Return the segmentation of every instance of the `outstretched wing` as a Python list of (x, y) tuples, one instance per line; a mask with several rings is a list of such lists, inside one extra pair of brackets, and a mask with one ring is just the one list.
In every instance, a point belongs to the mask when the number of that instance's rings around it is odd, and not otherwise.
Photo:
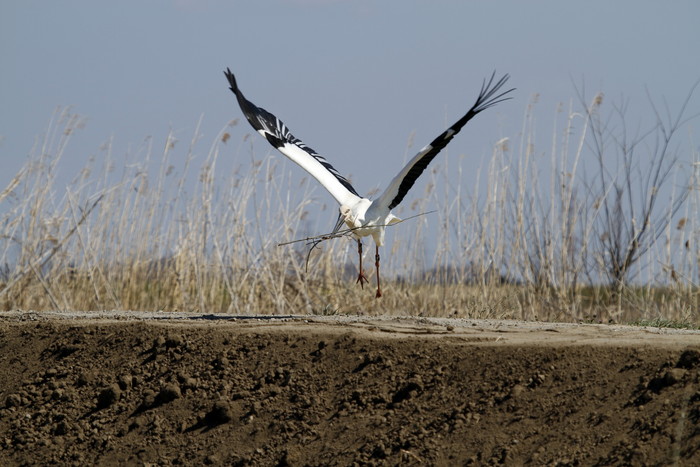
[(488, 82), (484, 81), (479, 95), (475, 103), (464, 116), (415, 155), (391, 182), (389, 186), (374, 203), (378, 207), (387, 207), (390, 211), (400, 203), (419, 177), (434, 158), (452, 139), (468, 121), (482, 111), (498, 103), (511, 98), (505, 96), (515, 88), (497, 94), (508, 79), (509, 75), (505, 75), (494, 84), (495, 71)]
[(240, 107), (252, 127), (265, 138), (268, 142), (282, 153), (300, 166), (320, 182), (341, 205), (353, 205), (360, 197), (348, 180), (344, 177), (324, 158), (293, 135), (281, 120), (264, 109), (258, 107), (246, 99), (238, 87), (234, 76), (228, 67), (224, 73), (228, 80), (231, 91), (235, 94)]

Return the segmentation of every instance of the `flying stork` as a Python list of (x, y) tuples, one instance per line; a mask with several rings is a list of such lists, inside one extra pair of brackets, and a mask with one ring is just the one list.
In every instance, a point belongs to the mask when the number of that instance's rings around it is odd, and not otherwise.
[(379, 247), (383, 245), (386, 227), (401, 220), (390, 211), (399, 205), (418, 178), (437, 154), (445, 147), (467, 122), (482, 111), (510, 98), (505, 96), (515, 89), (499, 92), (510, 76), (507, 74), (494, 83), (495, 71), (488, 81), (484, 80), (478, 97), (472, 107), (455, 123), (417, 153), (393, 179), (386, 190), (376, 200), (371, 200), (358, 194), (349, 181), (344, 177), (324, 158), (293, 135), (282, 121), (269, 112), (247, 100), (237, 85), (236, 79), (228, 67), (224, 73), (243, 113), (250, 124), (259, 133), (274, 147), (305, 170), (327, 189), (339, 204), (340, 216), (334, 232), (338, 231), (344, 222), (358, 243), (359, 271), (357, 281), (363, 288), (364, 282), (369, 282), (363, 272), (362, 263), (362, 238), (371, 235), (375, 243), (375, 263), (377, 275), (377, 298), (382, 296), (380, 284), (379, 267), (380, 260)]

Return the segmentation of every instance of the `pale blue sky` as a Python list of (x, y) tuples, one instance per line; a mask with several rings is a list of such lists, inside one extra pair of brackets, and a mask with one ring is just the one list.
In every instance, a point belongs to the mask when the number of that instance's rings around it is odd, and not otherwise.
[[(429, 142), (472, 104), (483, 79), (493, 71), (512, 74), (510, 84), (518, 88), (515, 98), (476, 118), (449, 146), (451, 152), (483, 156), (500, 136), (514, 136), (522, 125), (523, 112), (533, 93), (540, 93), (540, 125), (543, 135), (550, 131), (557, 103), (576, 97), (573, 82), (584, 83), (590, 98), (599, 90), (612, 97), (624, 95), (646, 110), (645, 86), (655, 98), (663, 98), (676, 110), (700, 75), (700, 1), (473, 1), (423, 0), (379, 1), (360, 0), (156, 1), (0, 1), (0, 190), (24, 162), (35, 137), (43, 132), (55, 107), (68, 105), (87, 118), (87, 127), (75, 138), (59, 169), (73, 175), (104, 141), (113, 136), (115, 156), (151, 136), (161, 143), (171, 127), (181, 139), (189, 140), (200, 115), (204, 115), (202, 130), (206, 147), (228, 120), (242, 117), (221, 70), (231, 67), (248, 99), (281, 117), (298, 137), (329, 159), (343, 174), (351, 174), (356, 188), (362, 193), (378, 185), (385, 186), (401, 166), (409, 136), (415, 130), (415, 149)], [(688, 114), (700, 112), (700, 96), (694, 96)], [(234, 139), (252, 130), (241, 125)], [(268, 151), (261, 140), (255, 147)]]

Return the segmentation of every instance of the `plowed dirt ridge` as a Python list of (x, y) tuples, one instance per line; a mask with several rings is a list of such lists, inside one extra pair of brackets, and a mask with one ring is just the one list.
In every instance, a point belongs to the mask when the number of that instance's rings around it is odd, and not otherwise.
[(11, 312), (0, 314), (0, 465), (353, 465), (521, 465), (700, 465), (700, 332), (609, 326), (458, 320), (287, 317), (254, 319), (216, 315), (150, 314), (72, 315)]

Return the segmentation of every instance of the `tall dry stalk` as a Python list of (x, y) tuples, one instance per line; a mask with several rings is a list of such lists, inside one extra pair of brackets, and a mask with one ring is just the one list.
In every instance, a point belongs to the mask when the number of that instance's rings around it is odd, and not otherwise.
[[(688, 186), (677, 174), (688, 169), (677, 160), (667, 170), (677, 211), (665, 209), (648, 234), (665, 240), (664, 246), (636, 250), (642, 273), (615, 296), (602, 280), (609, 266), (601, 220), (612, 219), (617, 186), (608, 167), (594, 164), (597, 144), (590, 145), (591, 133), (607, 130), (594, 118), (602, 102), (598, 98), (578, 109), (572, 102), (557, 109), (550, 145), (538, 147), (535, 96), (525, 109), (520, 136), (499, 138), (485, 158), (448, 150), (434, 165), (395, 214), (409, 220), (387, 229), (387, 246), (381, 251), (386, 295), (375, 301), (373, 291), (356, 286), (357, 242), (343, 238), (323, 242), (313, 250), (302, 242), (281, 244), (330, 231), (338, 209), (321, 188), (299, 177), (299, 169), (269, 149), (263, 141), (244, 133), (235, 120), (223, 128), (207, 146), (200, 133), (201, 117), (188, 143), (179, 141), (171, 130), (163, 140), (149, 138), (127, 155), (116, 155), (109, 139), (64, 190), (56, 185), (56, 169), (83, 120), (63, 109), (54, 116), (26, 165), (0, 193), (0, 309), (113, 309), (174, 310), (252, 314), (322, 314), (345, 313), (567, 320), (628, 320), (658, 317), (698, 323), (700, 250), (697, 240), (700, 233), (700, 158), (694, 150)], [(463, 177), (475, 172), (475, 181), (470, 187)], [(365, 269), (373, 281), (372, 266)], [(687, 202), (680, 194), (687, 189)]]

